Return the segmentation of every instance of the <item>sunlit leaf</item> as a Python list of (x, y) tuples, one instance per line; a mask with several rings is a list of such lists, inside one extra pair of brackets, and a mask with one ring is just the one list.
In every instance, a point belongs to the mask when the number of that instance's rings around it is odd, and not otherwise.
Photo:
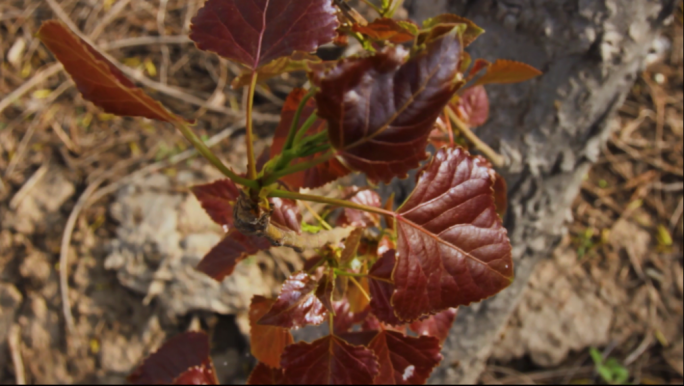
[[(318, 165), (305, 171), (289, 175), (281, 179), (293, 189), (304, 188), (317, 188), (336, 180), (349, 174), (351, 171), (343, 165), (336, 158), (329, 161)], [(298, 107), (307, 92), (302, 89), (294, 89), (288, 97), (283, 107), (281, 114), (281, 120), (276, 130), (271, 148), (271, 158), (280, 154), (284, 146)], [(316, 109), (316, 101), (311, 98), (304, 109), (297, 127), (300, 127), (313, 114)], [(326, 126), (325, 121), (321, 120), (317, 120), (311, 127), (307, 133), (309, 135), (320, 133)], [(297, 159), (293, 161), (292, 165), (312, 160), (324, 153), (319, 153), (308, 157)]]
[[(356, 227), (363, 228), (378, 226), (380, 222), (379, 215), (356, 209), (344, 208), (343, 218), (340, 223)], [(354, 203), (372, 207), (380, 208), (382, 205), (379, 194), (373, 190), (369, 189), (360, 189), (355, 186), (344, 189), (344, 196), (349, 198), (347, 199)]]
[(156, 352), (152, 354), (128, 377), (128, 381), (134, 384), (184, 384), (184, 382), (197, 382), (193, 384), (218, 384), (210, 356), (208, 336), (202, 332), (187, 332), (178, 335), (166, 341)]
[(364, 347), (351, 345), (338, 337), (331, 335), (310, 343), (303, 342), (288, 346), (283, 354), (281, 365), (284, 369), (286, 381), (293, 384), (351, 385), (358, 384), (372, 384), (378, 370), (378, 364), (375, 356), (372, 351)]
[[(321, 59), (314, 55), (304, 52), (296, 52), (289, 56), (278, 58), (258, 69), (257, 74), (259, 83), (286, 73), (300, 71), (304, 71), (308, 69), (310, 64), (315, 63), (320, 63)], [(249, 72), (239, 76), (232, 81), (232, 89), (237, 89), (249, 85), (251, 81), (251, 72)]]
[(499, 84), (509, 84), (523, 82), (542, 75), (542, 72), (527, 64), (509, 60), (498, 60), (490, 65), (484, 75), (477, 79), (474, 85)]
[(202, 260), (199, 264), (196, 269), (218, 281), (222, 281), (228, 276), (232, 274), (237, 264), (248, 257), (255, 254), (260, 251), (270, 249), (272, 245), (266, 238), (257, 236), (248, 236), (244, 235), (235, 229), (231, 229), (221, 242), (214, 247), (210, 251)]
[(278, 368), (272, 368), (261, 362), (259, 362), (252, 371), (247, 381), (247, 385), (280, 385), (284, 384), (283, 379), (284, 374), (282, 368), (281, 370), (279, 365)]
[(475, 127), (483, 125), (489, 118), (490, 104), (486, 89), (482, 86), (475, 86), (464, 91), (463, 94), (455, 98), (456, 102), (452, 104), (452, 107), (459, 117), (471, 127)]
[(286, 346), (290, 345), (294, 342), (293, 338), (289, 330), (281, 327), (262, 325), (258, 324), (259, 319), (268, 313), (276, 300), (266, 298), (261, 296), (253, 296), (249, 310), (250, 332), (250, 345), (252, 355), (265, 365), (272, 368), (280, 369), (280, 357)]
[(419, 166), (420, 162), (426, 158), (427, 139), (437, 118), (459, 85), (455, 78), (460, 68), (462, 53), (458, 27), (449, 32), (428, 41), (425, 46), (405, 63), (406, 51), (401, 47), (388, 48), (370, 57), (345, 59), (334, 68), (325, 72), (314, 71), (313, 81), (321, 90), (316, 96), (318, 115), (328, 121), (330, 143), (346, 165), (355, 170), (364, 172), (370, 180), (388, 182), (394, 177), (406, 177), (408, 171)]
[(59, 21), (51, 20), (43, 23), (38, 31), (37, 36), (57, 58), (64, 66), (65, 70), (70, 74), (84, 98), (109, 113), (121, 116), (143, 117), (166, 122), (180, 122), (184, 119), (172, 113), (137, 87), (119, 70), (101, 54), (88, 44), (77, 36), (67, 27)]
[(214, 52), (223, 57), (243, 64), (253, 70), (278, 58), (288, 56), (296, 51), (309, 52), (315, 51), (318, 47), (331, 41), (335, 38), (338, 25), (336, 11), (330, 0), (208, 0), (192, 20), (190, 37), (200, 49)]
[(368, 297), (370, 293), (369, 280), (366, 278), (358, 278), (353, 282), (349, 284), (347, 292), (347, 296), (349, 301), (351, 311), (355, 313), (359, 313), (366, 309), (370, 303)]
[(276, 198), (271, 198), (270, 200), (273, 211), (271, 215), (271, 221), (281, 227), (292, 231), (296, 233), (301, 233), (301, 226), (302, 216), (295, 200)]
[(466, 24), (467, 28), (463, 34), (463, 43), (465, 47), (469, 46), (474, 41), (485, 32), (485, 31), (469, 19), (453, 14), (443, 14), (426, 20), (423, 24), (425, 29), (431, 29), (440, 24)]
[(371, 312), (381, 321), (390, 325), (398, 325), (403, 323), (395, 314), (391, 301), (391, 297), (395, 290), (395, 286), (392, 282), (392, 273), (396, 264), (396, 250), (389, 250), (374, 264), (369, 273), (369, 283), (371, 298)]
[(399, 385), (422, 384), (426, 382), (433, 370), (443, 360), (440, 351), (441, 347), (438, 339), (431, 337), (423, 336), (416, 338), (406, 336), (398, 332), (385, 330), (378, 333), (368, 346), (378, 358), (379, 366), (379, 372), (375, 379), (375, 384), (395, 384)]
[(438, 339), (440, 344), (443, 344), (449, 334), (450, 329), (457, 315), (457, 308), (452, 308), (447, 310), (412, 323), (410, 329), (420, 335), (430, 336)]
[(308, 325), (317, 325), (322, 323), (326, 320), (327, 312), (326, 308), (316, 296), (315, 293), (319, 283), (306, 273), (300, 272), (292, 275), (282, 286), (281, 293), (269, 312), (259, 320), (258, 324), (277, 326), (286, 328), (295, 329)]
[(406, 321), (415, 321), (424, 315), (437, 313), (452, 307), (469, 304), (492, 296), (508, 286), (513, 278), (513, 267), (510, 241), (495, 208), (493, 193), (493, 170), (480, 159), (471, 156), (463, 149), (441, 149), (421, 172), (415, 190), (398, 211), (397, 222), (398, 245), (397, 262), (393, 277), (396, 290), (392, 298), (392, 304), (398, 317)]
[(354, 24), (351, 29), (355, 32), (361, 33), (376, 41), (389, 42), (397, 44), (408, 42), (413, 40), (417, 34), (417, 27), (407, 22), (402, 23), (390, 18), (380, 18), (366, 25)]

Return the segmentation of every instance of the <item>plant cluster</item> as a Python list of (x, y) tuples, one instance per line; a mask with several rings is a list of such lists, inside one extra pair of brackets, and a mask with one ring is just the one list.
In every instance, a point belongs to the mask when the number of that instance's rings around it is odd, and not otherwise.
[[(247, 174), (239, 175), (224, 164), (192, 131), (192, 123), (171, 112), (124, 77), (115, 64), (58, 21), (46, 21), (37, 34), (73, 78), (83, 97), (112, 114), (148, 118), (173, 124), (201, 154), (228, 178), (191, 189), (210, 217), (226, 231), (225, 237), (201, 262), (196, 269), (219, 281), (231, 274), (238, 263), (254, 253), (278, 246), (315, 250), (318, 254), (284, 282), (278, 298), (254, 297), (249, 310), (252, 354), (259, 360), (249, 379), (249, 384), (311, 383), (330, 384), (424, 384), (442, 358), (440, 352), (459, 306), (483, 300), (503, 290), (514, 279), (511, 246), (500, 216), (506, 210), (505, 183), (491, 165), (501, 163), (493, 152), (483, 151), (490, 159), (472, 155), (457, 143), (478, 143), (469, 128), (485, 123), (490, 110), (484, 84), (521, 82), (539, 75), (538, 71), (519, 62), (474, 60), (463, 50), (485, 32), (470, 20), (451, 14), (438, 16), (420, 25), (392, 18), (401, 0), (382, 0), (380, 5), (370, 4), (381, 16), (370, 23), (342, 0), (208, 0), (193, 20), (190, 37), (198, 47), (240, 64), (245, 73), (233, 81), (233, 88), (248, 87), (246, 112)], [(174, 336), (131, 375), (131, 381), (143, 383), (216, 383), (207, 336), (199, 331)], [(307, 71), (309, 89), (296, 89), (287, 97), (270, 151), (257, 158), (253, 146), (253, 102), (256, 83), (293, 71)], [(391, 198), (384, 204), (372, 186), (404, 177), (429, 157), (426, 149), (431, 142), (438, 150), (419, 172), (413, 194), (396, 209)], [(344, 200), (299, 193), (302, 188), (318, 188), (354, 172), (365, 173), (371, 187), (345, 187)], [(346, 44), (355, 38), (365, 50), (364, 54), (325, 62), (310, 53), (327, 43)], [(313, 342), (295, 342), (290, 330), (328, 322), (329, 335)], [(327, 206), (315, 225), (302, 222), (299, 201), (323, 203)]]

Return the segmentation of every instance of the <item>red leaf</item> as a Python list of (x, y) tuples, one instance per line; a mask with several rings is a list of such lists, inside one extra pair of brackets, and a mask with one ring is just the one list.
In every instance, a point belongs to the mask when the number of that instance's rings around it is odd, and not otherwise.
[(379, 372), (375, 379), (375, 384), (424, 384), (427, 380), (435, 367), (441, 362), (440, 345), (438, 339), (424, 336), (417, 338), (406, 336), (398, 332), (384, 330), (379, 333), (369, 345), (379, 360)]
[(404, 323), (396, 317), (391, 301), (392, 294), (394, 293), (395, 287), (391, 282), (392, 278), (392, 273), (395, 267), (396, 261), (396, 250), (390, 250), (385, 253), (373, 266), (369, 272), (371, 300), (371, 312), (381, 321), (390, 325), (399, 325)]
[(507, 184), (505, 180), (499, 173), (495, 173), (494, 195), (497, 212), (503, 219), (507, 211), (508, 207), (508, 190)]
[(214, 222), (223, 227), (225, 232), (234, 223), (233, 214), (233, 208), (239, 196), (239, 189), (235, 183), (228, 179), (222, 179), (209, 184), (195, 186), (190, 189), (198, 200), (204, 209)]
[(354, 24), (351, 29), (355, 32), (361, 33), (376, 41), (385, 41), (397, 44), (405, 43), (414, 40), (417, 31), (417, 27), (413, 25), (413, 32), (408, 26), (406, 22), (402, 23), (389, 18), (380, 18), (366, 25)]
[(345, 333), (351, 329), (353, 325), (363, 322), (369, 314), (369, 308), (367, 308), (361, 312), (357, 313), (353, 312), (350, 308), (349, 302), (346, 298), (342, 300), (334, 303), (335, 316), (333, 325), (335, 334)]
[(514, 277), (510, 243), (495, 208), (493, 196), (493, 170), (480, 159), (472, 157), (463, 149), (442, 149), (434, 157), (431, 163), (423, 169), (414, 192), (399, 210), (397, 218), (398, 250), (397, 265), (393, 274), (396, 290), (392, 298), (392, 303), (399, 318), (406, 321), (414, 321), (427, 314), (434, 314), (452, 307), (469, 304), (494, 295), (509, 285)]
[(466, 24), (467, 28), (463, 34), (463, 43), (465, 47), (469, 46), (473, 42), (486, 31), (467, 18), (452, 14), (444, 14), (427, 20), (423, 24), (425, 29), (431, 29), (440, 24)]
[(212, 362), (210, 357), (208, 336), (202, 332), (186, 332), (167, 340), (156, 352), (152, 354), (128, 377), (128, 381), (134, 384), (171, 384), (176, 382), (196, 380), (204, 382), (195, 384), (218, 384)]
[(315, 71), (312, 81), (321, 89), (316, 96), (319, 117), (328, 120), (330, 143), (348, 167), (365, 173), (373, 181), (389, 182), (393, 177), (406, 177), (408, 171), (419, 166), (420, 162), (426, 158), (425, 150), (429, 134), (437, 118), (458, 87), (455, 77), (459, 71), (462, 54), (458, 28), (427, 42), (424, 49), (415, 54), (408, 62), (404, 63), (406, 51), (401, 47), (388, 48), (374, 56), (342, 60), (335, 68), (325, 72)]
[(50, 20), (43, 23), (38, 31), (37, 36), (57, 58), (64, 66), (65, 70), (70, 74), (84, 98), (109, 113), (122, 116), (129, 116), (142, 117), (167, 122), (180, 122), (185, 120), (170, 112), (158, 102), (150, 97), (141, 89), (136, 87), (129, 79), (101, 54), (88, 44), (77, 36), (62, 23), (54, 20)]
[(498, 60), (488, 67), (487, 72), (476, 81), (474, 85), (497, 84), (507, 84), (523, 82), (542, 75), (542, 72), (527, 64), (508, 60)]
[(247, 381), (247, 385), (279, 385), (284, 384), (283, 371), (281, 368), (276, 369), (272, 368), (261, 362), (259, 362), (253, 370), (249, 377)]
[(438, 339), (441, 345), (446, 339), (457, 314), (457, 308), (452, 308), (437, 314), (415, 322), (410, 325), (410, 329), (420, 335), (432, 336)]
[[(282, 180), (293, 189), (306, 188), (317, 188), (334, 181), (349, 174), (350, 170), (343, 165), (336, 159), (331, 160), (308, 170), (283, 177)], [(296, 112), (300, 103), (306, 94), (306, 90), (300, 89), (295, 89), (289, 95), (283, 107), (281, 114), (281, 120), (276, 130), (271, 150), (271, 159), (280, 154), (284, 146)], [(316, 109), (316, 102), (312, 98), (307, 104), (302, 113), (298, 126), (299, 127), (313, 114)], [(311, 127), (307, 133), (309, 135), (317, 134), (325, 129), (325, 121), (318, 119)], [(292, 165), (312, 160), (317, 157), (319, 157), (324, 153), (318, 153), (311, 156), (294, 160)]]
[(323, 276), (320, 281), (316, 289), (315, 294), (318, 299), (325, 308), (330, 312), (334, 313), (333, 298), (334, 285), (335, 283), (334, 278), (334, 274), (331, 270), (328, 274)]
[(281, 355), (285, 348), (294, 342), (293, 338), (289, 330), (284, 328), (278, 327), (261, 325), (256, 322), (269, 312), (275, 301), (261, 296), (254, 296), (252, 299), (249, 312), (250, 330), (250, 342), (252, 355), (262, 363), (272, 368), (279, 369)]
[(271, 215), (271, 220), (272, 222), (296, 233), (301, 233), (301, 225), (302, 217), (296, 202), (295, 200), (276, 198), (271, 198), (270, 200), (273, 211)]
[(305, 342), (295, 344), (287, 347), (283, 355), (282, 364), (287, 382), (295, 384), (323, 384), (327, 385), (338, 384), (348, 385), (359, 384), (371, 384), (378, 370), (378, 366), (376, 358), (372, 351), (364, 347), (351, 345), (339, 338), (332, 335), (318, 340), (310, 344)]
[(325, 307), (315, 295), (315, 291), (318, 285), (318, 283), (306, 273), (300, 272), (289, 277), (282, 287), (281, 293), (276, 302), (268, 313), (261, 318), (258, 323), (262, 325), (270, 325), (293, 329), (297, 329), (306, 325), (318, 325), (324, 322), (326, 319), (327, 312)]
[[(345, 208), (344, 211), (344, 217), (342, 220), (343, 225), (349, 225), (354, 227), (363, 228), (379, 226), (379, 215), (360, 210)], [(379, 194), (373, 190), (367, 189), (362, 190), (355, 186), (344, 189), (345, 197), (349, 197), (348, 200), (354, 203), (379, 208), (382, 206), (381, 200)]]
[(294, 51), (311, 52), (316, 50), (319, 46), (330, 42), (335, 38), (338, 25), (336, 11), (330, 0), (281, 0), (277, 1), (265, 0), (208, 0), (192, 21), (190, 37), (200, 49), (214, 52), (223, 57), (243, 64), (254, 70), (275, 59), (291, 55)]
[(212, 249), (203, 259), (199, 264), (196, 269), (218, 281), (222, 281), (234, 271), (235, 267), (239, 262), (252, 255), (263, 250), (267, 250), (271, 248), (271, 244), (266, 238), (255, 236), (246, 236), (235, 229), (232, 229), (221, 242)]
[(345, 267), (345, 266), (349, 265), (356, 256), (363, 236), (364, 229), (360, 228), (355, 228), (351, 233), (347, 239), (345, 240), (344, 247), (339, 260), (341, 266)]
[(489, 118), (490, 104), (486, 89), (482, 86), (477, 86), (466, 89), (458, 99), (454, 109), (462, 120), (469, 124), (472, 127), (482, 126)]
[[(275, 60), (258, 69), (257, 74), (259, 83), (286, 73), (307, 70), (312, 63), (320, 63), (321, 59), (314, 55), (304, 52), (296, 52), (291, 55), (286, 57), (282, 57)], [(245, 73), (234, 79), (231, 85), (233, 89), (238, 89), (249, 85), (251, 82), (252, 73), (251, 72)]]

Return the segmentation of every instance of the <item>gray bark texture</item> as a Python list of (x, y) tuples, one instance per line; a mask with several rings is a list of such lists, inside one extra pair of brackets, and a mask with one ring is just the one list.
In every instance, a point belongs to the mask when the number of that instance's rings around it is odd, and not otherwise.
[(462, 308), (444, 349), (444, 360), (431, 379), (432, 383), (476, 383), (510, 315), (517, 305), (535, 266), (542, 259), (549, 257), (565, 231), (565, 224), (572, 219), (571, 204), (579, 192), (582, 178), (596, 161), (610, 133), (612, 118), (644, 65), (645, 58), (666, 19), (671, 16), (676, 0), (406, 0), (406, 7), (416, 21), (448, 12), (466, 16), (488, 31), (468, 49), (473, 58), (518, 60), (532, 65), (544, 72), (542, 77), (523, 84), (487, 87), (493, 107), (488, 125), (477, 129), (477, 134), (508, 159), (508, 167), (501, 171), (509, 185), (509, 212), (504, 220), (514, 248), (516, 279), (511, 287), (495, 297), (480, 304)]

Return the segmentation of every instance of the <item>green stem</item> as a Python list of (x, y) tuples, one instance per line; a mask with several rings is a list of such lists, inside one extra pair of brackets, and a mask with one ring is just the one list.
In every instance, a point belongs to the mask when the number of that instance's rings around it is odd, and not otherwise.
[[(298, 108), (295, 113), (288, 136), (284, 145), (283, 150), (287, 150), (291, 149), (296, 142), (296, 136), (298, 133), (297, 127), (301, 118), (302, 113), (308, 102), (316, 93), (316, 89), (312, 88), (303, 98), (300, 102)], [(315, 113), (311, 115), (315, 117)]]
[(495, 167), (500, 168), (504, 167), (506, 164), (505, 158), (499, 154), (472, 132), (469, 126), (458, 117), (451, 107), (447, 107), (446, 112), (449, 117), (456, 125), (464, 136), (479, 150), (490, 160)]
[(382, 16), (384, 12), (375, 5), (368, 0), (361, 0), (370, 7), (374, 9), (378, 14)]
[(252, 74), (251, 80), (248, 92), (248, 97), (246, 117), (246, 139), (248, 162), (248, 175), (249, 179), (254, 180), (257, 178), (256, 162), (256, 158), (254, 150), (253, 125), (253, 116), (254, 100), (258, 75), (255, 69)]
[(363, 274), (350, 272), (337, 269), (335, 269), (335, 274), (339, 276), (345, 276), (355, 278), (363, 278), (368, 277), (368, 274)]
[(292, 192), (275, 189), (269, 193), (269, 197), (275, 197), (321, 203), (341, 207), (359, 210), (386, 216), (397, 217), (397, 213), (390, 211), (380, 208), (363, 205), (344, 200), (336, 199), (320, 196), (303, 194)]
[(285, 176), (307, 170), (328, 161), (334, 157), (334, 152), (330, 150), (325, 156), (319, 157), (312, 161), (300, 163), (283, 169), (272, 174), (265, 176), (263, 180), (263, 185), (266, 186), (274, 183), (281, 178)]
[(314, 111), (304, 123), (302, 126), (296, 133), (293, 140), (293, 145), (299, 144), (304, 136), (306, 135), (308, 131), (318, 118), (317, 115), (317, 111)]
[(179, 130), (183, 135), (197, 150), (205, 158), (226, 176), (236, 183), (251, 188), (256, 189), (260, 188), (257, 182), (240, 176), (231, 170), (220, 161), (206, 145), (192, 130), (186, 122), (182, 121), (179, 121), (177, 126)]

